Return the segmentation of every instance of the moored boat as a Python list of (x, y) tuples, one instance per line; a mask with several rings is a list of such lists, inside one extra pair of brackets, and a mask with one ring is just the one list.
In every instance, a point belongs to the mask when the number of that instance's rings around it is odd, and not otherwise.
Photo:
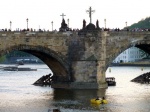
[(27, 67), (23, 67), (13, 66), (9, 66), (1, 68), (5, 71), (37, 71), (37, 69), (32, 69)]
[(116, 86), (116, 82), (114, 77), (108, 77), (107, 76), (106, 81), (108, 85), (109, 86)]

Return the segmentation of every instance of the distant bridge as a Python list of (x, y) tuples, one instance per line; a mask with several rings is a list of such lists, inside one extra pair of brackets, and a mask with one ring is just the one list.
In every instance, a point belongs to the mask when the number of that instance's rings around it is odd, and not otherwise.
[(56, 32), (58, 33), (50, 32), (26, 32), (0, 32), (0, 56), (2, 56), (16, 50), (23, 51), (31, 54), (37, 57), (43, 61), (52, 71), (54, 75), (53, 79), (52, 88), (68, 88), (89, 89), (106, 88), (107, 84), (105, 80), (105, 73), (108, 67), (113, 60), (122, 52), (130, 47), (134, 46), (139, 48), (143, 50), (148, 53), (150, 53), (150, 32), (130, 32), (124, 31), (116, 32), (102, 31), (98, 31), (96, 35), (93, 33), (86, 32), (86, 35), (78, 35), (77, 32), (71, 32), (71, 34), (64, 32)]

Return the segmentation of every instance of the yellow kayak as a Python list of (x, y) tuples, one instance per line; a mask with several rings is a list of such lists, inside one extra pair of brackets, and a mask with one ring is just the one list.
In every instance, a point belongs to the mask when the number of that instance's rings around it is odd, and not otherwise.
[(107, 100), (101, 100), (91, 99), (90, 102), (94, 104), (107, 104), (108, 103)]

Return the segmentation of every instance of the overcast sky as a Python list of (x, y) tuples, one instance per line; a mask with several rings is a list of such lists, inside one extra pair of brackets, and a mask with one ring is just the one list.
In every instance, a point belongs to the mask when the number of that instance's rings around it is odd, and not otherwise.
[(91, 6), (94, 11), (96, 12), (92, 14), (92, 23), (95, 24), (97, 19), (99, 20), (99, 25), (100, 27), (104, 27), (104, 19), (106, 19), (106, 27), (113, 28), (121, 28), (125, 27), (125, 23), (126, 21), (128, 26), (139, 21), (147, 17), (150, 17), (150, 0), (1, 0), (0, 7), (0, 29), (9, 28), (10, 28), (10, 21), (12, 21), (12, 28), (14, 31), (17, 27), (18, 28), (22, 29), (27, 27), (27, 23), (26, 21), (27, 17), (29, 20), (28, 22), (29, 28), (37, 29), (40, 27), (41, 29), (52, 30), (52, 26), (51, 23), (53, 20), (53, 28), (58, 30), (61, 24), (62, 18), (60, 15), (63, 13), (67, 16), (64, 17), (67, 24), (67, 19), (69, 19), (69, 26), (72, 28), (77, 28), (81, 29), (82, 25), (83, 19), (85, 19), (87, 24), (90, 22), (89, 16), (86, 12)]

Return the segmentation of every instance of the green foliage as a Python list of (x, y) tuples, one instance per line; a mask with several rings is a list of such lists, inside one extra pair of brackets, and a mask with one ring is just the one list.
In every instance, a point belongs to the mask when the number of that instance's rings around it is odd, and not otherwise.
[(14, 57), (30, 57), (32, 55), (21, 51), (13, 51), (6, 55), (7, 58)]
[(144, 51), (140, 49), (139, 48), (140, 52), (140, 56), (145, 59), (150, 59), (150, 54), (149, 54)]
[(2, 56), (1, 58), (0, 56), (0, 63), (5, 61), (6, 60), (6, 56)]
[(150, 17), (148, 17), (146, 18), (141, 20), (137, 23), (135, 23), (128, 27), (130, 29), (138, 28), (145, 29), (150, 29)]

